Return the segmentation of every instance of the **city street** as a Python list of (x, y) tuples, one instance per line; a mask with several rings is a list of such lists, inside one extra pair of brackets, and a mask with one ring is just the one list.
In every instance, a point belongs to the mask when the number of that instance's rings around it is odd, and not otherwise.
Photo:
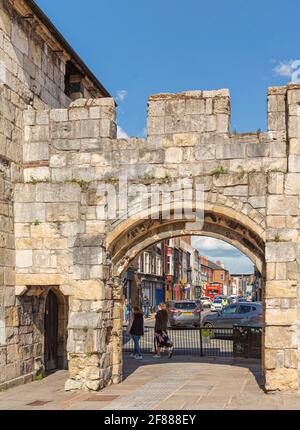
[[(154, 313), (150, 318), (146, 318), (145, 321), (145, 326), (150, 327), (154, 327), (155, 325), (155, 318)], [(209, 310), (211, 309), (207, 308), (201, 311), (201, 322), (202, 322), (204, 317), (212, 312)]]

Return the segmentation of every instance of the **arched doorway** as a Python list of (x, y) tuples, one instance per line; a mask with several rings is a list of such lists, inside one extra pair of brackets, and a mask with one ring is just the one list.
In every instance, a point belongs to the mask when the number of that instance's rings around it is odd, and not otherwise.
[[(222, 240), (234, 246), (248, 257), (256, 267), (262, 278), (262, 286), (263, 320), (265, 316), (265, 308), (264, 285), (266, 271), (265, 266), (265, 231), (263, 227), (250, 217), (232, 208), (205, 202), (204, 221), (201, 227), (195, 222), (185, 219), (178, 220), (172, 217), (166, 220), (159, 217), (155, 219), (132, 218), (115, 224), (108, 235), (106, 244), (112, 264), (112, 276), (111, 283), (114, 287), (114, 306), (116, 313), (120, 315), (120, 319), (116, 318), (114, 322), (114, 331), (115, 335), (113, 341), (114, 358), (113, 363), (115, 381), (120, 381), (122, 373), (122, 332), (122, 325), (121, 316), (123, 307), (121, 290), (122, 284), (121, 277), (135, 258), (147, 248), (164, 240), (184, 236), (207, 236)], [(264, 363), (265, 333), (263, 329), (262, 344), (262, 370), (265, 371)]]
[(57, 369), (67, 369), (68, 366), (67, 361), (67, 353), (66, 349), (67, 339), (68, 307), (68, 301), (66, 297), (62, 295), (57, 287), (52, 287), (48, 292), (45, 303), (44, 320), (44, 366), (46, 371), (53, 371)]
[(44, 349), (45, 371), (52, 371), (58, 368), (58, 301), (56, 296), (54, 292), (50, 290), (47, 296), (45, 310), (44, 330), (45, 335), (44, 339), (45, 343)]

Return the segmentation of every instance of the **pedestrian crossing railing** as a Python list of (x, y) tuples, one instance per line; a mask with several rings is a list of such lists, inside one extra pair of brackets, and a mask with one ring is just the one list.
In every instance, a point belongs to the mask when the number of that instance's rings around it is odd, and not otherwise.
[[(205, 328), (177, 328), (175, 329), (169, 329), (168, 334), (174, 345), (173, 351), (174, 355), (211, 356), (233, 356), (233, 343), (232, 339), (233, 333), (233, 329), (215, 328), (211, 329)], [(141, 352), (144, 354), (149, 353), (155, 353), (156, 349), (154, 331), (154, 327), (145, 327), (144, 334), (141, 338), (140, 343)], [(133, 340), (124, 327), (123, 330), (123, 352), (133, 352)]]
[[(233, 328), (204, 327), (192, 328), (176, 328), (168, 330), (168, 334), (174, 345), (173, 354), (177, 355), (223, 357), (251, 357), (260, 358), (260, 344), (262, 328), (250, 327), (244, 328), (236, 326)], [(141, 354), (156, 353), (156, 348), (154, 332), (154, 327), (146, 326), (144, 332), (144, 336), (141, 337), (140, 344)], [(134, 346), (132, 338), (127, 332), (127, 328), (123, 326), (123, 351), (132, 353)]]

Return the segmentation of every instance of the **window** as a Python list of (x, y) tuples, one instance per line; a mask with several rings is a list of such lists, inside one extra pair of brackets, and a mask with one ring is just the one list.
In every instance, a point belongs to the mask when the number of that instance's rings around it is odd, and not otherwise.
[(247, 313), (251, 311), (251, 306), (247, 305), (241, 305), (238, 312), (241, 314), (243, 314)]
[(150, 257), (151, 263), (151, 274), (155, 274), (156, 273), (156, 269), (155, 271), (156, 267), (155, 268), (156, 261), (155, 256), (151, 255)]
[(232, 314), (236, 312), (236, 305), (231, 305), (229, 306), (225, 308), (224, 307), (223, 314)]
[(75, 64), (70, 61), (67, 61), (66, 65), (65, 82), (65, 94), (71, 98), (71, 99), (75, 99), (80, 97), (84, 92), (83, 85), (82, 80), (83, 82), (83, 76), (79, 69), (77, 68)]
[(138, 271), (141, 273), (143, 273), (143, 260), (142, 256), (139, 256), (138, 261)]
[(162, 267), (161, 260), (160, 256), (156, 256), (156, 274), (159, 276), (163, 275), (162, 274)]
[(172, 275), (173, 273), (173, 261), (172, 256), (167, 256), (167, 263), (166, 274), (168, 275)]
[(176, 309), (180, 309), (185, 310), (185, 309), (192, 310), (196, 309), (196, 303), (194, 302), (178, 302), (174, 304), (174, 308)]
[(150, 254), (147, 252), (145, 252), (144, 255), (144, 273), (149, 274), (150, 274)]
[(224, 274), (221, 274), (220, 278), (222, 279), (220, 280), (224, 280)]

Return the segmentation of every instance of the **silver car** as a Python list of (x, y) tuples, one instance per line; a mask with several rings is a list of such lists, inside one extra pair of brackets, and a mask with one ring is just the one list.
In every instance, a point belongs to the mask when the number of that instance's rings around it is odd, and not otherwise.
[(176, 300), (167, 303), (167, 307), (169, 316), (169, 326), (172, 328), (177, 327), (200, 326), (200, 309), (197, 305), (195, 301)]
[(248, 325), (262, 326), (263, 318), (263, 311), (262, 304), (258, 302), (253, 303), (244, 301), (229, 305), (222, 310), (214, 314), (210, 314), (205, 316), (202, 323), (205, 327), (232, 328), (235, 324)]

